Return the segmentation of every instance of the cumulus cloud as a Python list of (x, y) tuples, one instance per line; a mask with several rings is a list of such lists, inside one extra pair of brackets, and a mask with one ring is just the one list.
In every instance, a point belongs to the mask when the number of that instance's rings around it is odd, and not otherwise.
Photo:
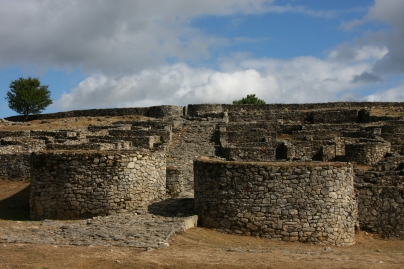
[[(163, 104), (185, 105), (192, 103), (229, 103), (253, 93), (268, 103), (282, 102), (287, 103), (320, 102), (350, 99), (350, 95), (344, 94), (348, 90), (361, 90), (362, 85), (374, 81), (369, 77), (373, 74), (368, 72), (374, 61), (380, 60), (375, 55), (382, 57), (383, 54), (368, 53), (366, 57), (361, 56), (354, 62), (346, 62), (337, 60), (330, 56), (324, 60), (313, 57), (300, 57), (289, 60), (263, 59), (244, 58), (236, 62), (229, 60), (222, 64), (222, 70), (216, 70), (204, 68), (195, 68), (183, 63), (147, 69), (134, 74), (117, 77), (102, 75), (96, 75), (88, 77), (69, 93), (64, 93), (60, 100), (55, 102), (55, 106), (62, 110), (68, 110), (78, 108), (145, 106)], [(354, 54), (362, 55), (360, 49)], [(377, 51), (377, 49), (369, 49), (367, 51)]]
[(214, 71), (203, 68), (192, 68), (184, 64), (177, 64), (170, 66), (165, 66), (143, 70), (133, 75), (126, 75), (117, 77), (99, 74), (88, 77), (68, 93), (63, 93), (62, 97), (53, 104), (59, 109), (66, 110), (84, 108), (96, 108), (146, 106), (164, 104), (179, 104), (178, 100), (192, 89), (205, 83)]
[(378, 91), (378, 92), (371, 94), (363, 98), (363, 101), (367, 101), (374, 102), (372, 101), (391, 102), (403, 102), (404, 100), (404, 84), (401, 84), (398, 86), (390, 89)]
[(364, 26), (370, 22), (374, 22), (381, 23), (387, 26), (388, 30), (384, 29), (377, 31), (368, 31), (362, 38), (356, 41), (361, 43), (382, 44), (387, 47), (388, 51), (381, 59), (374, 64), (373, 72), (383, 74), (393, 73), (397, 72), (400, 73), (404, 72), (404, 48), (402, 45), (404, 41), (404, 16), (402, 16), (404, 9), (404, 1), (400, 0), (375, 0), (374, 5), (370, 8), (368, 13), (364, 18), (344, 23), (343, 26), (346, 30), (350, 30), (355, 27)]
[(0, 69), (13, 65), (33, 65), (46, 68), (80, 68), (87, 73), (99, 72), (111, 74), (127, 74), (159, 66), (166, 63), (166, 59), (178, 59), (179, 62), (210, 58), (211, 47), (225, 46), (231, 42), (225, 38), (213, 36), (191, 26), (190, 22), (195, 18), (202, 16), (227, 16), (237, 14), (256, 14), (270, 12), (282, 13), (287, 12), (303, 13), (312, 16), (329, 16), (321, 11), (314, 11), (306, 7), (289, 5), (285, 6), (276, 5), (274, 0), (211, 0), (199, 1), (177, 0), (168, 1), (164, 0), (137, 1), (129, 0), (110, 1), (106, 0), (57, 0), (20, 0), (16, 1), (0, 0), (0, 60)]
[(269, 103), (278, 102), (294, 103), (349, 100), (357, 95), (348, 91), (360, 91), (364, 85), (381, 82), (385, 73), (404, 69), (404, 50), (401, 45), (404, 40), (404, 20), (401, 14), (404, 8), (403, 0), (376, 0), (365, 18), (352, 22), (350, 26), (363, 25), (371, 21), (378, 21), (390, 25), (393, 30), (384, 32), (382, 39), (380, 33), (369, 33), (354, 44), (348, 43), (338, 46), (324, 59), (313, 57), (299, 57), (287, 60), (249, 58), (248, 54), (240, 53), (231, 58), (217, 59), (218, 69), (196, 67), (189, 64), (210, 58), (212, 49), (229, 45), (233, 42), (255, 42), (260, 39), (245, 37), (227, 38), (209, 34), (191, 26), (192, 20), (201, 16), (229, 16), (237, 14), (286, 13), (298, 13), (316, 17), (336, 17), (335, 11), (315, 11), (303, 6), (280, 5), (274, 0), (213, 0), (199, 1), (177, 0), (168, 1), (162, 0), (141, 1), (123, 0), (118, 1), (98, 0), (81, 1), (77, 0), (22, 0), (16, 1), (0, 0), (0, 67), (35, 65), (41, 68), (80, 68), (87, 77), (75, 88), (65, 93), (53, 104), (57, 109), (64, 110), (101, 107), (122, 107), (167, 104), (185, 105), (189, 103), (227, 103), (253, 93)]

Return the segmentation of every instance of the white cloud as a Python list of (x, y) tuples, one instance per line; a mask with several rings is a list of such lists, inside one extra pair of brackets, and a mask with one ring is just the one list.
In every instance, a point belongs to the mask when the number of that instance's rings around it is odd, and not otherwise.
[[(114, 1), (102, 0), (22, 0), (16, 1), (0, 0), (0, 67), (35, 65), (41, 68), (80, 68), (88, 77), (75, 88), (65, 94), (53, 105), (62, 110), (102, 107), (148, 106), (161, 104), (216, 103), (228, 103), (252, 93), (269, 102), (322, 102), (349, 99), (356, 95), (346, 91), (361, 90), (364, 85), (382, 81), (384, 73), (404, 71), (404, 15), (404, 0), (377, 0), (364, 18), (345, 24), (353, 26), (365, 25), (371, 21), (378, 21), (392, 26), (392, 32), (366, 34), (354, 44), (346, 43), (339, 46), (324, 59), (312, 57), (299, 57), (288, 60), (264, 59), (252, 59), (245, 53), (239, 53), (231, 59), (221, 59), (219, 70), (191, 67), (188, 63), (209, 58), (212, 48), (227, 46), (233, 42), (256, 42), (260, 39), (242, 37), (231, 40), (209, 34), (190, 26), (193, 19), (202, 16), (229, 16), (239, 14), (252, 14), (293, 12), (315, 17), (331, 17), (339, 15), (333, 11), (315, 11), (303, 6), (277, 5), (275, 0), (210, 0), (202, 1), (174, 0), (170, 1), (162, 0), (139, 1), (127, 0)], [(177, 64), (167, 65), (167, 58), (176, 59)]]
[(231, 42), (225, 38), (213, 36), (190, 26), (192, 19), (202, 16), (228, 16), (238, 14), (257, 14), (271, 12), (294, 12), (307, 14), (311, 16), (329, 16), (321, 11), (314, 11), (306, 7), (288, 5), (284, 6), (276, 5), (274, 0), (207, 0), (203, 1), (173, 0), (169, 1), (163, 0), (138, 1), (128, 0), (111, 1), (107, 0), (20, 0), (16, 1), (0, 0), (0, 69), (12, 66), (34, 65), (38, 68), (80, 68), (88, 74), (98, 71), (110, 74), (128, 74), (148, 68), (154, 68), (166, 63), (166, 58), (177, 59), (180, 63), (195, 60), (210, 58), (210, 49), (219, 46), (225, 46)]
[(374, 102), (372, 101), (392, 102), (403, 102), (404, 100), (404, 84), (402, 84), (398, 86), (390, 89), (384, 90), (382, 90), (367, 96), (362, 99), (365, 101), (369, 101)]
[[(353, 62), (340, 61), (332, 57), (328, 57), (324, 60), (313, 57), (300, 57), (289, 60), (263, 59), (249, 59), (242, 55), (236, 63), (230, 60), (223, 63), (221, 71), (203, 68), (194, 68), (184, 64), (177, 64), (144, 70), (131, 75), (120, 76), (98, 75), (90, 76), (69, 93), (65, 93), (54, 105), (62, 110), (69, 110), (79, 108), (144, 106), (164, 104), (171, 104), (184, 105), (192, 103), (228, 103), (254, 93), (260, 98), (269, 103), (279, 102), (290, 103), (317, 102), (335, 101), (350, 98), (346, 91), (361, 90), (366, 83), (373, 83), (377, 76), (369, 72), (373, 63), (383, 57), (383, 53), (363, 53), (361, 48), (354, 52), (355, 55), (362, 55)], [(364, 51), (380, 51), (376, 48), (368, 48)]]
[(89, 0), (85, 1), (77, 0), (22, 0), (16, 1), (0, 0), (0, 60), (0, 68), (12, 65), (35, 65), (49, 67), (80, 67), (87, 72), (101, 71), (105, 73), (121, 74), (158, 66), (165, 62), (166, 57), (175, 57), (182, 61), (200, 57), (204, 58), (209, 57), (209, 47), (215, 45), (221, 45), (225, 44), (222, 38), (210, 36), (190, 26), (190, 20), (198, 16), (209, 15), (253, 14), (266, 12), (274, 0), (228, 0), (216, 1), (212, 0), (200, 1), (175, 0), (171, 1), (161, 0), (142, 1), (122, 0), (118, 1), (100, 0)]
[(184, 104), (189, 103), (231, 103), (233, 100), (240, 99), (248, 94), (255, 94), (261, 98), (268, 100), (271, 96), (279, 96), (279, 86), (275, 77), (269, 74), (263, 75), (252, 69), (246, 69), (248, 70), (239, 71), (232, 73), (214, 72), (205, 83), (191, 90), (180, 99)]
[(388, 51), (373, 67), (373, 72), (381, 74), (396, 73), (396, 72), (403, 73), (404, 71), (404, 48), (402, 45), (404, 42), (404, 16), (402, 15), (404, 11), (404, 1), (400, 0), (375, 0), (374, 5), (369, 10), (368, 14), (363, 18), (347, 22), (342, 25), (345, 29), (350, 30), (358, 26), (367, 27), (366, 25), (371, 22), (375, 22), (383, 24), (387, 27), (375, 32), (373, 31), (367, 31), (362, 38), (355, 41), (359, 43), (367, 43), (373, 45), (377, 44), (386, 46)]
[(84, 108), (94, 108), (146, 106), (164, 104), (179, 104), (181, 98), (191, 90), (205, 83), (215, 71), (202, 68), (192, 68), (184, 64), (177, 64), (170, 66), (164, 66), (156, 68), (143, 70), (133, 75), (126, 75), (117, 77), (105, 75), (93, 75), (84, 80), (75, 88), (68, 93), (63, 93), (62, 97), (53, 105), (60, 109), (65, 110)]

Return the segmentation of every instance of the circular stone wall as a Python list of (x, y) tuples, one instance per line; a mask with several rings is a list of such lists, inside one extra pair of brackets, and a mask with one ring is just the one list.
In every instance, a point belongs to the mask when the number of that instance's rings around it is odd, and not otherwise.
[(355, 226), (357, 215), (357, 205), (354, 193), (352, 164), (342, 163), (278, 163), (229, 162), (201, 157), (194, 161), (195, 199), (195, 208), (198, 214), (200, 226), (217, 229), (230, 233), (245, 235), (259, 236), (277, 240), (309, 242), (337, 245), (347, 245), (355, 243)]
[(109, 151), (96, 152), (92, 151), (80, 152), (59, 151), (51, 152), (32, 153), (30, 208), (31, 219), (75, 219), (108, 214), (130, 210), (149, 203), (156, 199), (166, 196), (166, 165), (164, 153), (144, 151), (138, 151)]

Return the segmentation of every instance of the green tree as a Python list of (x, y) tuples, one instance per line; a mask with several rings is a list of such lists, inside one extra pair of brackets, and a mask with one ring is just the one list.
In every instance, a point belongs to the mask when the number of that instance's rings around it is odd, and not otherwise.
[(247, 97), (243, 98), (240, 100), (235, 100), (234, 99), (233, 104), (237, 105), (242, 104), (257, 104), (261, 105), (262, 104), (266, 104), (264, 100), (260, 99), (259, 98), (254, 95), (256, 94), (249, 94), (251, 95), (247, 95)]
[(50, 91), (48, 90), (48, 86), (41, 85), (38, 78), (34, 78), (28, 77), (27, 79), (23, 78), (20, 78), (11, 82), (9, 87), (10, 89), (7, 93), (7, 97), (4, 98), (8, 100), (8, 107), (18, 113), (25, 116), (25, 120), (28, 120), (28, 116), (31, 114), (37, 115), (48, 106), (53, 103), (50, 97)]

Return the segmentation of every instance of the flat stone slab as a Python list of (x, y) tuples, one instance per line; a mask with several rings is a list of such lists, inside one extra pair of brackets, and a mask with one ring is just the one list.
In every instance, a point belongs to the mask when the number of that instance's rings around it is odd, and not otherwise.
[(169, 199), (149, 205), (136, 211), (82, 220), (72, 221), (60, 221), (54, 220), (34, 221), (24, 222), (18, 221), (10, 227), (4, 228), (0, 227), (0, 242), (13, 243), (24, 243), (43, 244), (66, 245), (107, 246), (126, 246), (150, 248), (163, 247), (167, 247), (168, 239), (176, 233), (196, 226), (197, 218), (193, 211), (193, 198), (183, 198), (181, 199)]

